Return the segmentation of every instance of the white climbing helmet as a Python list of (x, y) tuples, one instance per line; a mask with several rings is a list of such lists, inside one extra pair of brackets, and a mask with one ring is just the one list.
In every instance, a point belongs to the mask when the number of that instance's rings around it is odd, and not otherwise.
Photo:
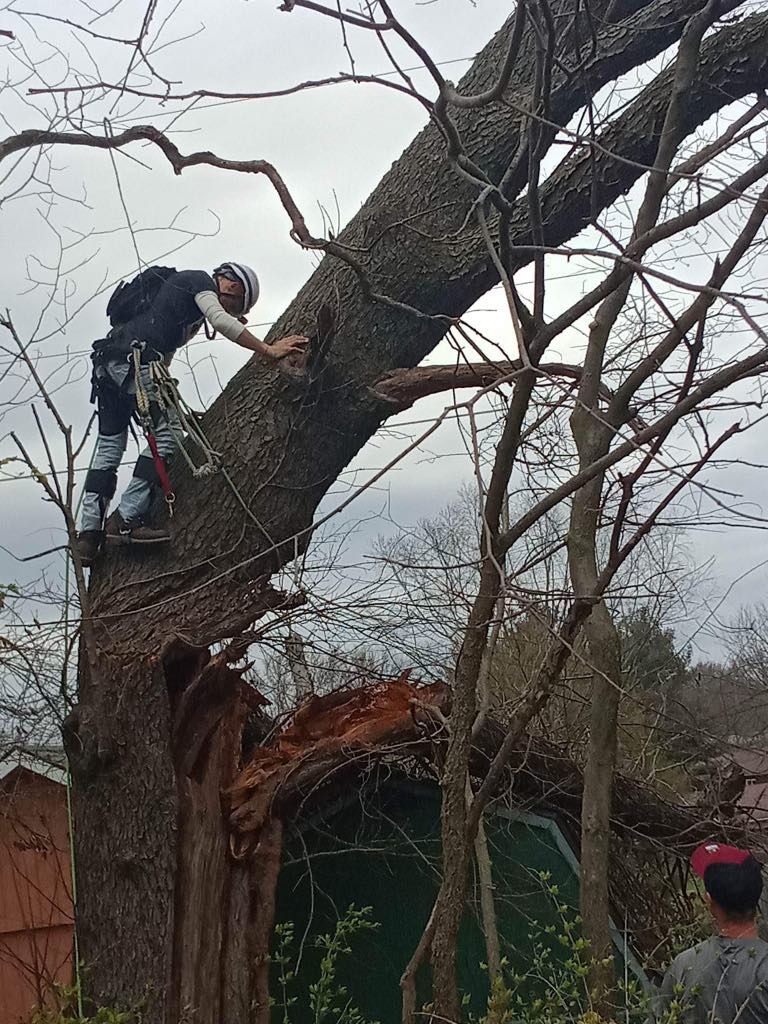
[(221, 276), (240, 283), (244, 289), (244, 307), (243, 312), (247, 313), (255, 304), (259, 296), (260, 291), (258, 277), (252, 268), (244, 264), (233, 262), (226, 262), (217, 267), (214, 271), (214, 277)]

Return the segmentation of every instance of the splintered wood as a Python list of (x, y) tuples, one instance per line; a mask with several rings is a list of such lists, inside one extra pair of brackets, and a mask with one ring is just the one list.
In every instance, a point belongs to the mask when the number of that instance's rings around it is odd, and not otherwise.
[(228, 792), (233, 853), (244, 857), (258, 842), (269, 816), (278, 815), (309, 789), (321, 785), (339, 771), (374, 753), (381, 755), (394, 750), (404, 751), (411, 744), (422, 742), (430, 721), (430, 709), (440, 713), (447, 703), (448, 691), (443, 683), (419, 684), (409, 682), (406, 673), (398, 679), (311, 698), (300, 706), (289, 723), (275, 735), (271, 742), (256, 749)]

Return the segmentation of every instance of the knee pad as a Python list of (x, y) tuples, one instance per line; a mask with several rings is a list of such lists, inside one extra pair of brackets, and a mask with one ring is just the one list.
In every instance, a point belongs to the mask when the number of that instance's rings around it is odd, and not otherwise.
[(98, 494), (100, 497), (109, 500), (114, 496), (117, 484), (117, 469), (98, 469), (90, 468), (87, 473), (84, 486), (84, 491)]
[(133, 473), (133, 477), (144, 481), (152, 486), (160, 486), (160, 481), (154, 461), (151, 455), (148, 456), (143, 454), (138, 457)]

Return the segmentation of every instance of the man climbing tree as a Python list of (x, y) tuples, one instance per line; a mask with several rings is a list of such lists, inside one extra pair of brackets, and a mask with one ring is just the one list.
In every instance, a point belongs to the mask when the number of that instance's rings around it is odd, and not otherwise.
[[(204, 321), (228, 340), (267, 359), (278, 360), (302, 352), (308, 340), (300, 335), (286, 336), (269, 345), (247, 330), (245, 317), (259, 297), (259, 281), (253, 269), (243, 263), (227, 262), (214, 269), (213, 276), (204, 271), (149, 267), (128, 284), (122, 283), (113, 294), (106, 309), (112, 326), (106, 338), (93, 344), (92, 397), (96, 399), (98, 412), (98, 441), (93, 463), (86, 477), (80, 530), (76, 550), (84, 566), (91, 566), (105, 538), (108, 544), (156, 544), (170, 541), (168, 529), (146, 526), (142, 521), (151, 503), (154, 488), (161, 483), (170, 495), (164, 462), (174, 450), (183, 427), (173, 406), (162, 400), (158, 387), (157, 366), (169, 364), (175, 352), (195, 335)], [(138, 457), (133, 475), (118, 508), (103, 527), (108, 505), (115, 492), (118, 468), (126, 448), (129, 424), (138, 412), (149, 443)]]

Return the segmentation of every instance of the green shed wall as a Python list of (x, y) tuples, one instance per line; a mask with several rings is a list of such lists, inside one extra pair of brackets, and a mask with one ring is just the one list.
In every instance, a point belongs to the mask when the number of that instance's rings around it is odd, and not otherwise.
[[(366, 1018), (388, 1024), (398, 1024), (401, 1010), (399, 980), (425, 926), (439, 884), (439, 791), (435, 786), (392, 783), (361, 791), (356, 801), (327, 809), (289, 838), (278, 888), (276, 920), (294, 922), (296, 950), (301, 949), (298, 977), (299, 998), (291, 1013), (292, 1024), (309, 1024), (304, 987), (316, 978), (320, 952), (312, 945), (318, 935), (331, 931), (349, 906), (370, 907), (377, 929), (358, 936), (343, 964), (339, 979)], [(556, 904), (567, 907), (566, 917), (577, 913), (579, 888), (576, 861), (551, 821), (531, 816), (505, 816), (503, 812), (491, 816), (486, 825), (493, 863), (496, 903), (504, 954), (515, 971), (528, 972), (535, 942), (544, 942), (560, 961), (568, 953), (561, 942), (563, 917)], [(480, 926), (477, 879), (473, 880), (471, 904), (463, 925), (459, 955), (460, 982), (474, 1012), (482, 1013), (487, 996), (484, 941)], [(557, 898), (546, 890), (556, 885)]]

